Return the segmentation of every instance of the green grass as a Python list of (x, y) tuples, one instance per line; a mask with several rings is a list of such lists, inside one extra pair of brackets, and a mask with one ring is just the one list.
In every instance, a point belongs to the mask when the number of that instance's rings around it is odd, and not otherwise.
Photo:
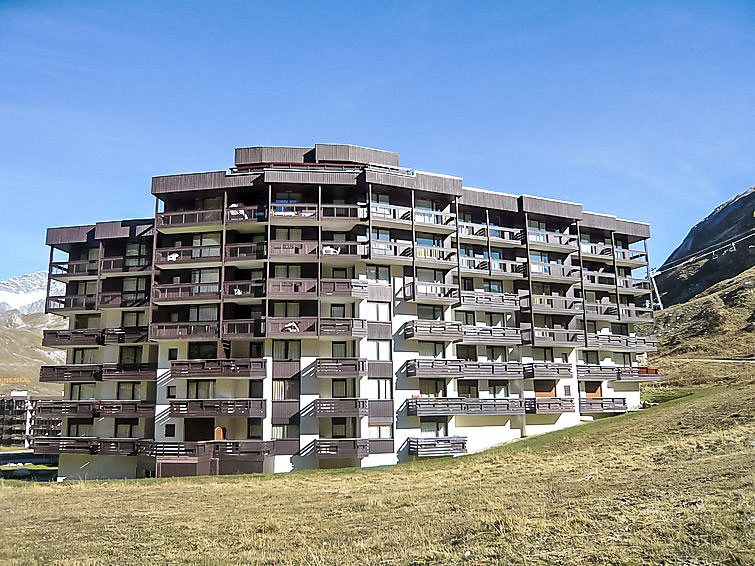
[(310, 471), (284, 475), (27, 484), (13, 481), (0, 483), (0, 564), (88, 565), (111, 564), (281, 565), (380, 564), (390, 565), (575, 564), (730, 564), (753, 565), (755, 554), (755, 385), (701, 389), (649, 409), (523, 440), (465, 458), (414, 462), (399, 466), (367, 470)]

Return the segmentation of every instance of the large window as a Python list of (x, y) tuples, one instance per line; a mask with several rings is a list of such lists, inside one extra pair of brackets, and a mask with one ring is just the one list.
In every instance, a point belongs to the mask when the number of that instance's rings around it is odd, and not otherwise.
[(433, 305), (417, 305), (417, 318), (421, 320), (434, 320), (438, 321), (443, 319), (443, 309), (441, 306)]
[(420, 357), (435, 358), (440, 359), (444, 357), (445, 348), (443, 342), (429, 342), (419, 341), (418, 344), (418, 352)]
[(117, 388), (116, 399), (121, 400), (132, 400), (139, 399), (139, 382), (117, 382)]
[(391, 361), (391, 340), (365, 340), (363, 348), (364, 352), (363, 353), (367, 360), (374, 361)]
[(247, 439), (262, 439), (262, 419), (258, 418), (249, 418), (247, 422)]
[(301, 356), (301, 342), (297, 340), (273, 340), (273, 360), (299, 360)]
[(215, 359), (217, 356), (217, 342), (190, 342), (188, 345), (188, 359)]
[(390, 269), (386, 266), (368, 265), (366, 271), (367, 279), (370, 281), (390, 283)]
[(374, 379), (377, 389), (377, 399), (392, 399), (392, 379)]
[(189, 310), (189, 321), (194, 322), (212, 322), (218, 320), (218, 307), (214, 305), (208, 305), (206, 306), (192, 306)]
[(115, 438), (134, 438), (137, 436), (138, 418), (116, 418), (114, 428)]
[(73, 364), (92, 364), (97, 363), (97, 357), (98, 352), (97, 349), (91, 348), (75, 348), (73, 354)]
[(272, 439), (298, 439), (300, 434), (299, 431), (299, 424), (290, 424), (286, 425), (272, 425)]
[(393, 429), (392, 425), (370, 425), (368, 430), (370, 439), (393, 439)]
[(458, 380), (457, 390), (458, 396), (462, 398), (479, 398), (478, 385), (478, 381), (474, 380)]
[(419, 379), (419, 388), (421, 397), (446, 397), (446, 387), (445, 380), (441, 379)]
[(421, 437), (426, 438), (444, 437), (447, 436), (447, 422), (438, 420), (420, 419)]
[(215, 388), (215, 380), (189, 380), (187, 384), (187, 395), (188, 399), (210, 399), (214, 398)]
[(387, 322), (391, 320), (390, 306), (390, 302), (385, 302), (367, 301), (366, 308), (367, 306), (367, 320), (375, 322)]

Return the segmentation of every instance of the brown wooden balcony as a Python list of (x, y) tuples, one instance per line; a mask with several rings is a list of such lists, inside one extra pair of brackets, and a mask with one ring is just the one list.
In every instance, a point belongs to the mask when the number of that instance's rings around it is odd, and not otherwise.
[(613, 273), (582, 270), (583, 283), (586, 288), (610, 290), (615, 290), (616, 284), (616, 275)]
[(367, 373), (368, 377), (373, 378), (378, 378), (391, 379), (394, 377), (393, 370), (393, 365), (392, 361), (386, 360), (372, 360), (367, 363), (368, 368)]
[(314, 413), (317, 418), (346, 417), (364, 417), (368, 415), (368, 403), (367, 399), (351, 398), (344, 398), (326, 399), (316, 399), (313, 403)]
[(619, 310), (616, 303), (604, 302), (599, 303), (585, 303), (585, 310), (588, 318), (595, 319), (606, 319), (610, 320), (617, 319)]
[(139, 439), (133, 438), (111, 438), (89, 437), (56, 437), (52, 438), (38, 437), (34, 439), (34, 454), (54, 454), (123, 455), (130, 456), (136, 454)]
[(39, 400), (36, 406), (36, 415), (42, 417), (70, 418), (75, 417), (83, 418), (104, 417), (122, 417), (133, 418), (154, 417), (155, 403), (151, 401), (141, 400), (86, 400), (80, 401), (70, 400), (56, 401)]
[(427, 378), (457, 378), (463, 376), (464, 366), (464, 360), (448, 359), (415, 359), (407, 361), (406, 369), (408, 377)]
[(529, 265), (531, 279), (547, 282), (551, 282), (556, 281), (569, 284), (573, 284), (579, 282), (581, 275), (580, 267), (551, 263), (530, 262)]
[(580, 330), (559, 329), (551, 328), (535, 328), (533, 329), (522, 329), (522, 335), (524, 343), (530, 343), (536, 346), (560, 346), (573, 348), (584, 346), (585, 342), (584, 337), (584, 331)]
[(44, 346), (58, 346), (62, 347), (71, 346), (86, 346), (101, 345), (103, 342), (103, 329), (74, 329), (72, 330), (44, 330), (42, 344)]
[(311, 220), (318, 221), (318, 205), (314, 203), (272, 203), (270, 211), (270, 220), (278, 222)]
[(407, 415), (412, 416), (492, 415), (524, 415), (524, 399), (492, 398), (442, 398), (422, 397), (409, 399), (406, 401)]
[(587, 364), (577, 365), (577, 377), (581, 380), (614, 380), (619, 379), (621, 369), (620, 366)]
[(137, 326), (135, 327), (107, 328), (102, 331), (103, 335), (103, 344), (107, 345), (118, 344), (123, 344), (138, 343), (147, 341), (148, 339), (149, 330), (147, 326)]
[(75, 261), (68, 261), (52, 262), (50, 265), (49, 274), (51, 278), (59, 279), (76, 278), (86, 279), (96, 277), (98, 273), (98, 260), (77, 260)]
[(533, 295), (531, 300), (529, 296), (522, 297), (522, 306), (533, 311), (538, 313), (555, 314), (562, 314), (568, 316), (574, 316), (583, 313), (583, 300), (579, 298), (566, 297), (551, 295)]
[(262, 298), (266, 296), (266, 285), (263, 279), (251, 281), (225, 281), (223, 288), (223, 298), (227, 301), (236, 301), (248, 299)]
[(314, 452), (317, 458), (352, 459), (361, 459), (369, 455), (369, 439), (318, 439), (314, 441)]
[(566, 234), (558, 232), (531, 230), (528, 230), (528, 239), (530, 248), (560, 251), (576, 251), (578, 244), (578, 235)]
[(436, 340), (449, 341), (460, 340), (463, 336), (462, 324), (458, 322), (426, 320), (413, 320), (404, 324), (403, 329), (404, 338), (408, 340)]
[(524, 377), (530, 379), (564, 379), (573, 377), (571, 364), (554, 362), (533, 362), (535, 363), (524, 364)]
[(211, 209), (209, 210), (202, 210), (171, 212), (163, 212), (157, 214), (157, 229), (190, 227), (208, 225), (223, 225), (223, 213), (222, 209)]
[(264, 319), (259, 318), (257, 319), (234, 319), (223, 321), (223, 336), (227, 339), (247, 339), (264, 337), (266, 326)]
[(171, 417), (247, 417), (266, 418), (266, 401), (262, 399), (253, 399), (198, 399), (170, 400), (170, 407), (169, 411)]
[(262, 379), (266, 378), (266, 359), (242, 358), (230, 358), (226, 359), (186, 360), (171, 361), (171, 378), (208, 379), (225, 378)]
[(369, 400), (368, 405), (368, 420), (370, 425), (389, 424), (393, 424), (395, 416), (393, 401), (392, 399), (381, 399), (377, 400)]
[(99, 308), (131, 308), (146, 307), (149, 302), (149, 297), (147, 293), (142, 291), (134, 292), (112, 291), (114, 292), (103, 292), (99, 293), (98, 298)]
[(366, 220), (367, 216), (367, 207), (363, 205), (329, 204), (324, 204), (320, 206), (320, 220), (323, 222), (357, 222)]
[(300, 403), (298, 399), (287, 399), (285, 400), (272, 400), (272, 410), (271, 421), (273, 425), (286, 425), (290, 423), (292, 418), (296, 417), (299, 413), (300, 409)]
[(525, 403), (525, 412), (528, 414), (557, 414), (574, 412), (575, 408), (575, 404), (573, 398), (562, 398), (540, 397), (522, 399)]
[(490, 362), (464, 361), (462, 377), (481, 379), (491, 379), (512, 380), (523, 379), (524, 375), (524, 366), (518, 362)]
[(75, 383), (100, 381), (102, 378), (102, 365), (98, 364), (75, 364), (73, 365), (41, 366), (39, 381), (44, 382)]
[(518, 295), (510, 293), (498, 293), (471, 291), (462, 291), (461, 296), (461, 308), (465, 307), (475, 309), (489, 311), (512, 311), (519, 310), (520, 306), (520, 299)]
[(352, 260), (356, 258), (362, 258), (367, 256), (367, 244), (353, 241), (322, 241), (320, 247), (320, 254), (324, 261), (335, 261), (340, 258)]
[(253, 243), (247, 243), (229, 244), (225, 246), (225, 261), (228, 263), (238, 263), (250, 261), (259, 261), (267, 258), (267, 246), (265, 242), (257, 242)]
[(638, 366), (632, 367), (620, 367), (619, 381), (637, 382), (652, 381), (660, 381), (660, 372), (658, 367)]
[(111, 363), (107, 363), (102, 365), (102, 380), (109, 380), (146, 381), (156, 381), (157, 364), (151, 363), (121, 364)]
[(362, 337), (367, 336), (367, 323), (364, 319), (342, 318), (319, 318), (319, 334), (321, 338), (338, 337)]
[(41, 400), (37, 402), (35, 409), (35, 417), (51, 418), (74, 417), (86, 418), (93, 417), (98, 413), (98, 401), (90, 400), (86, 401), (50, 400)]
[(317, 278), (307, 279), (294, 279), (272, 278), (268, 281), (267, 288), (267, 293), (269, 298), (287, 298), (298, 297), (301, 299), (306, 299), (317, 298), (318, 294)]
[(219, 322), (180, 322), (152, 323), (150, 326), (150, 338), (156, 340), (164, 339), (167, 340), (193, 339), (207, 338), (210, 339), (218, 339)]
[(152, 286), (152, 298), (155, 303), (163, 303), (189, 301), (191, 302), (202, 301), (218, 301), (220, 298), (220, 283), (182, 283), (178, 284), (164, 284)]
[(321, 358), (315, 360), (313, 369), (315, 377), (322, 378), (359, 377), (367, 376), (368, 365), (367, 360), (363, 358)]
[(366, 280), (350, 279), (322, 279), (320, 282), (320, 297), (349, 297), (361, 299), (367, 299), (369, 284)]
[(444, 304), (453, 304), (459, 301), (459, 287), (455, 284), (431, 283), (415, 281), (405, 286), (404, 291), (405, 297), (408, 301)]
[(181, 266), (188, 264), (197, 264), (219, 262), (221, 261), (221, 247), (217, 245), (208, 245), (206, 246), (187, 246), (179, 247), (159, 248), (155, 250), (155, 264), (159, 264), (164, 267), (168, 267), (172, 265)]
[(116, 273), (120, 273), (143, 272), (149, 270), (151, 266), (151, 256), (118, 256), (114, 257), (106, 257), (101, 260), (101, 274), (108, 275)]
[(587, 346), (591, 348), (597, 348), (606, 350), (657, 351), (657, 340), (653, 337), (647, 337), (629, 336), (601, 333), (588, 333), (587, 338)]
[(265, 208), (254, 205), (246, 206), (231, 204), (226, 210), (226, 224), (235, 224), (264, 221), (266, 218), (266, 212)]
[(318, 319), (315, 317), (268, 317), (265, 321), (266, 336), (271, 337), (289, 337), (293, 338), (300, 337), (316, 337), (318, 334)]
[(98, 400), (97, 415), (101, 417), (148, 418), (154, 417), (155, 409), (155, 402), (143, 400)]
[(620, 277), (618, 282), (619, 292), (628, 294), (639, 295), (649, 294), (651, 291), (651, 285), (650, 280), (630, 277)]
[(481, 241), (487, 241), (488, 235), (492, 242), (498, 244), (503, 244), (516, 246), (523, 245), (524, 234), (522, 229), (516, 228), (494, 226), (482, 223), (459, 222), (459, 234), (462, 239), (469, 239)]
[(91, 311), (96, 310), (96, 295), (68, 295), (64, 296), (53, 296), (47, 297), (46, 304), (46, 313), (53, 313), (75, 311)]
[(408, 438), (407, 443), (407, 451), (410, 456), (421, 457), (437, 457), (456, 456), (466, 454), (467, 450), (466, 446), (467, 438), (457, 436), (455, 437), (415, 438)]
[(521, 330), (517, 327), (492, 327), (484, 326), (464, 325), (462, 328), (463, 332), (462, 343), (467, 344), (480, 344), (503, 345), (522, 344)]
[(269, 242), (269, 255), (270, 259), (280, 258), (302, 260), (317, 260), (319, 256), (318, 251), (318, 241), (314, 240), (302, 241), (276, 241), (274, 240)]
[(598, 398), (579, 398), (579, 409), (581, 414), (594, 414), (617, 413), (627, 412), (626, 398), (612, 398), (600, 397)]

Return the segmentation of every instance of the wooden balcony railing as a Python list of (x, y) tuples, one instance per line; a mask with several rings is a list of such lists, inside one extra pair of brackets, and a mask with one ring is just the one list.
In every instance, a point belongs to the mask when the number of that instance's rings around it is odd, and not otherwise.
[(458, 322), (421, 320), (413, 320), (406, 323), (403, 328), (404, 339), (433, 340), (438, 340), (451, 341), (461, 339), (463, 336), (462, 324)]
[(199, 263), (210, 262), (221, 262), (221, 246), (215, 245), (207, 245), (205, 246), (190, 246), (163, 248), (159, 248), (155, 250), (155, 263), (164, 265), (173, 264)]
[(320, 206), (320, 218), (323, 222), (328, 221), (358, 221), (367, 219), (367, 207), (363, 205), (329, 204), (324, 204)]
[(274, 240), (269, 243), (269, 254), (270, 258), (276, 258), (283, 257), (287, 258), (314, 259), (318, 258), (318, 241), (276, 241)]
[(212, 378), (225, 378), (264, 379), (266, 375), (266, 359), (242, 358), (230, 358), (226, 359), (186, 360), (171, 361), (171, 378), (205, 379)]
[(59, 401), (41, 400), (36, 403), (35, 412), (35, 417), (51, 418), (74, 417), (81, 417), (86, 418), (93, 417), (97, 414), (98, 402), (93, 400), (87, 401)]
[(522, 297), (522, 303), (525, 308), (530, 308), (536, 312), (557, 313), (561, 313), (569, 315), (581, 314), (583, 309), (583, 300), (579, 298), (575, 298), (550, 295), (532, 295), (531, 301), (529, 296)]
[(598, 257), (602, 259), (607, 259), (612, 261), (613, 257), (613, 246), (609, 244), (597, 243), (590, 243), (582, 242), (580, 245), (581, 252), (585, 255)]
[(318, 439), (314, 441), (314, 451), (317, 458), (361, 459), (369, 455), (369, 439)]
[(456, 214), (451, 212), (445, 212), (437, 211), (415, 208), (415, 223), (421, 225), (426, 225), (447, 227), (451, 229), (455, 228), (456, 224)]
[(531, 414), (558, 414), (570, 412), (574, 412), (575, 408), (575, 404), (573, 398), (559, 398), (538, 397), (534, 398), (528, 398), (524, 399), (526, 413)]
[(46, 313), (52, 313), (66, 311), (87, 311), (96, 309), (96, 295), (68, 295), (64, 296), (51, 296), (47, 298), (46, 305)]
[(273, 278), (268, 281), (267, 289), (268, 297), (285, 297), (285, 298), (298, 296), (302, 298), (316, 298), (318, 295), (317, 278), (307, 279), (295, 279)]
[(99, 417), (145, 418), (154, 417), (155, 409), (155, 402), (143, 400), (99, 400), (97, 409)]
[(267, 246), (265, 242), (257, 242), (255, 243), (247, 243), (227, 244), (225, 247), (225, 260), (228, 262), (250, 261), (263, 260), (267, 258)]
[(255, 205), (250, 206), (246, 206), (231, 204), (226, 210), (226, 222), (230, 224), (265, 221), (266, 215), (265, 207), (259, 207)]
[(649, 293), (651, 290), (651, 284), (649, 280), (629, 277), (619, 277), (619, 291), (636, 292), (642, 294)]
[(170, 400), (170, 407), (169, 411), (171, 417), (247, 417), (266, 418), (266, 399), (198, 399)]
[(103, 341), (104, 345), (138, 343), (143, 342), (148, 340), (149, 328), (146, 326), (138, 326), (134, 327), (110, 328), (103, 329)]
[(99, 308), (129, 308), (142, 307), (147, 305), (149, 301), (149, 297), (146, 291), (111, 291), (109, 292), (103, 292), (99, 293), (98, 298)]
[(172, 340), (187, 338), (218, 338), (219, 323), (211, 321), (209, 322), (184, 322), (152, 323), (150, 326), (150, 339), (172, 339)]
[(224, 300), (256, 298), (261, 298), (265, 296), (266, 287), (264, 279), (250, 281), (225, 281), (223, 289)]
[(467, 450), (466, 446), (467, 438), (457, 436), (455, 437), (415, 438), (409, 438), (407, 441), (407, 451), (410, 456), (423, 457), (435, 457), (454, 456), (466, 454)]
[(525, 412), (523, 399), (513, 398), (501, 398), (497, 399), (489, 398), (426, 398), (416, 398), (408, 399), (406, 403), (408, 416), (441, 416), (464, 415), (523, 415)]
[(415, 281), (405, 286), (405, 296), (408, 300), (415, 301), (452, 304), (458, 301), (459, 295), (459, 287), (455, 284), (449, 284)]
[(303, 219), (318, 220), (318, 208), (317, 204), (303, 203), (292, 204), (272, 203), (270, 213), (271, 220), (284, 220), (288, 219), (303, 220)]
[(60, 261), (51, 263), (49, 272), (51, 277), (61, 278), (64, 277), (77, 277), (96, 276), (98, 272), (98, 260), (75, 260), (73, 261)]
[(179, 284), (165, 284), (157, 285), (152, 288), (152, 297), (155, 302), (185, 301), (192, 300), (220, 300), (220, 283), (181, 283)]
[(583, 282), (586, 287), (594, 287), (615, 289), (616, 283), (616, 278), (615, 274), (608, 272), (599, 272), (582, 270), (582, 274)]
[(372, 203), (370, 207), (370, 214), (373, 220), (391, 221), (405, 223), (411, 223), (411, 207), (377, 203)]
[(42, 437), (36, 437), (33, 445), (35, 454), (81, 454), (120, 455), (131, 456), (136, 454), (138, 438), (111, 438), (89, 437), (56, 437), (52, 438)]
[(368, 403), (367, 399), (351, 398), (326, 399), (321, 398), (315, 400), (313, 405), (315, 416), (319, 418), (344, 417), (363, 417), (368, 415)]
[(259, 338), (265, 336), (266, 324), (264, 319), (259, 318), (255, 319), (237, 319), (225, 320), (223, 323), (223, 336), (229, 338), (243, 339), (248, 338)]
[(81, 417), (85, 418), (96, 417), (118, 417), (135, 418), (154, 417), (155, 403), (151, 401), (141, 400), (109, 400), (57, 401), (39, 400), (35, 406), (36, 416), (46, 418), (55, 417), (62, 418)]
[(343, 297), (364, 298), (368, 298), (368, 282), (363, 280), (353, 279), (321, 279), (320, 284), (320, 295), (323, 297), (330, 296)]
[(491, 327), (485, 326), (463, 325), (463, 333), (462, 342), (469, 344), (491, 344), (496, 345), (501, 344), (521, 344), (522, 340), (521, 331), (518, 327)]
[(146, 271), (151, 265), (151, 256), (119, 256), (117, 257), (106, 257), (101, 260), (101, 270), (103, 274)]
[(366, 320), (349, 318), (319, 318), (319, 335), (322, 337), (362, 337), (367, 336), (367, 324)]
[(522, 364), (518, 362), (484, 362), (464, 361), (463, 366), (463, 377), (468, 377), (486, 379), (503, 379), (507, 380), (518, 379), (523, 379), (524, 375), (524, 368)]
[(577, 365), (577, 375), (578, 379), (591, 380), (619, 379), (621, 370), (620, 366), (585, 364)]
[(79, 382), (93, 382), (102, 380), (102, 365), (98, 364), (83, 364), (75, 365), (41, 366), (39, 382), (61, 382), (66, 383), (70, 382), (74, 383)]
[(296, 337), (300, 336), (313, 337), (318, 335), (317, 317), (268, 317), (265, 322), (266, 336), (271, 337)]
[(462, 306), (468, 306), (476, 309), (485, 310), (508, 311), (518, 310), (520, 307), (520, 299), (518, 295), (511, 293), (500, 293), (469, 291), (462, 291), (461, 296), (461, 302)]
[(606, 317), (613, 318), (618, 317), (618, 307), (616, 303), (605, 302), (603, 303), (589, 303), (585, 304), (585, 310), (588, 316)]
[(107, 363), (102, 365), (102, 380), (123, 380), (146, 381), (156, 381), (157, 364), (151, 363), (121, 364), (111, 363)]
[(626, 398), (608, 398), (602, 397), (600, 398), (579, 398), (579, 409), (581, 414), (595, 414), (614, 413), (627, 412)]
[(165, 212), (157, 214), (157, 227), (171, 227), (194, 226), (212, 224), (221, 225), (223, 222), (223, 211), (220, 209), (213, 209), (209, 210), (201, 210), (174, 212)]
[(597, 348), (609, 350), (614, 349), (622, 349), (646, 351), (653, 351), (657, 349), (657, 340), (653, 337), (647, 337), (629, 336), (601, 333), (588, 333), (587, 338), (587, 346), (593, 348)]
[(368, 364), (366, 359), (362, 358), (316, 358), (314, 365), (314, 373), (317, 378), (361, 377), (367, 375)]
[(298, 399), (289, 399), (285, 400), (272, 400), (272, 410), (271, 421), (273, 425), (286, 425), (290, 423), (292, 418), (299, 414), (300, 408), (300, 403)]
[(80, 346), (101, 345), (103, 342), (103, 329), (73, 329), (71, 330), (43, 330), (42, 346)]
[(573, 377), (571, 364), (566, 363), (548, 362), (533, 362), (535, 363), (524, 364), (524, 377), (532, 379), (556, 379), (569, 378)]

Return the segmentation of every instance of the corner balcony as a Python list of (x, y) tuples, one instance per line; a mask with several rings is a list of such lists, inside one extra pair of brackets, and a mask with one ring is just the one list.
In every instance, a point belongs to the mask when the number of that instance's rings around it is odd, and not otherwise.
[(98, 274), (98, 260), (75, 260), (73, 261), (67, 261), (51, 262), (49, 269), (49, 277), (53, 279), (65, 280), (73, 278), (78, 279), (87, 280), (96, 278)]
[(240, 358), (230, 358), (226, 359), (184, 360), (171, 361), (171, 378), (202, 379), (229, 378), (254, 379), (264, 379), (266, 375), (266, 359)]
[(266, 325), (265, 320), (261, 318), (255, 319), (237, 319), (225, 320), (223, 323), (223, 335), (224, 339), (228, 339), (245, 340), (255, 338), (261, 338), (265, 337)]
[(317, 261), (319, 256), (319, 244), (317, 240), (297, 241), (276, 241), (274, 240), (269, 242), (269, 256), (270, 260), (279, 259), (306, 261)]
[(585, 343), (584, 338), (584, 331), (580, 330), (557, 329), (549, 328), (536, 328), (532, 329), (525, 329), (521, 332), (525, 343), (530, 343), (536, 346), (553, 346), (571, 348), (583, 347)]
[(34, 441), (34, 454), (61, 454), (116, 455), (131, 456), (136, 455), (138, 438), (111, 438), (89, 437), (36, 437)]
[(410, 456), (421, 457), (435, 457), (456, 456), (466, 454), (468, 449), (466, 447), (467, 437), (432, 437), (430, 438), (407, 438), (407, 451)]
[(313, 369), (315, 377), (320, 378), (363, 377), (367, 375), (368, 367), (368, 363), (366, 359), (362, 358), (316, 358)]
[(185, 228), (204, 227), (217, 227), (222, 229), (223, 219), (223, 213), (222, 209), (211, 209), (209, 210), (200, 210), (173, 212), (167, 212), (157, 213), (156, 220), (156, 226), (159, 231), (164, 232), (175, 232)]
[(150, 339), (155, 340), (207, 339), (218, 339), (219, 324), (216, 320), (211, 322), (180, 322), (152, 323), (150, 326)]
[(39, 381), (50, 383), (80, 383), (101, 381), (102, 377), (102, 365), (98, 364), (75, 364), (73, 365), (41, 366)]
[(462, 291), (460, 308), (489, 311), (504, 312), (516, 311), (520, 309), (520, 299), (517, 294), (509, 293), (496, 293), (480, 291)]
[(163, 269), (172, 267), (181, 268), (191, 267), (195, 266), (200, 267), (208, 264), (221, 263), (221, 247), (218, 245), (209, 245), (207, 246), (191, 246), (160, 248), (156, 249), (154, 263), (158, 266)]
[(530, 278), (535, 281), (550, 282), (558, 282), (568, 284), (575, 284), (579, 282), (581, 277), (581, 272), (580, 267), (553, 263), (529, 262)]
[(317, 458), (350, 459), (361, 459), (368, 456), (370, 451), (370, 443), (369, 439), (318, 439), (314, 441), (314, 453)]
[(266, 285), (263, 279), (243, 281), (226, 281), (223, 286), (223, 300), (231, 302), (243, 302), (247, 300), (264, 298), (266, 295)]
[(352, 279), (320, 279), (320, 298), (335, 297), (340, 297), (362, 299), (368, 298), (368, 292), (369, 284), (366, 280)]
[(525, 413), (523, 399), (513, 399), (503, 398), (499, 399), (489, 398), (424, 398), (414, 398), (406, 400), (407, 414), (411, 416), (447, 416), (462, 415), (466, 416), (475, 415), (487, 416), (504, 415), (521, 415)]
[(565, 252), (576, 252), (578, 247), (578, 236), (576, 235), (548, 231), (528, 230), (527, 236), (530, 248), (534, 249)]
[(458, 302), (459, 292), (459, 287), (455, 284), (429, 283), (415, 281), (409, 284), (404, 287), (404, 296), (407, 301), (440, 304), (453, 304)]
[(126, 364), (107, 363), (102, 365), (102, 379), (106, 381), (111, 380), (146, 381), (156, 381), (157, 364), (146, 363)]
[(646, 337), (618, 335), (603, 333), (588, 333), (587, 338), (587, 347), (606, 350), (645, 351), (657, 351), (657, 341), (655, 337)]
[(599, 398), (579, 398), (579, 409), (581, 414), (595, 414), (618, 413), (622, 413), (627, 411), (626, 398), (608, 398), (603, 397)]
[(324, 399), (321, 398), (314, 401), (313, 405), (314, 413), (317, 418), (348, 417), (364, 417), (368, 415), (368, 399), (350, 398)]
[(253, 243), (245, 243), (227, 244), (225, 247), (225, 263), (238, 266), (259, 264), (260, 261), (267, 259), (267, 244), (264, 242), (255, 242)]
[(573, 377), (571, 364), (565, 363), (543, 362), (533, 362), (535, 363), (524, 364), (524, 377), (528, 379), (565, 379)]
[(566, 297), (554, 295), (533, 295), (532, 297), (526, 296), (522, 297), (522, 304), (523, 308), (527, 308), (537, 313), (566, 315), (567, 316), (573, 316), (582, 314), (584, 304), (582, 299), (578, 298)]
[(96, 310), (96, 295), (77, 295), (53, 296), (47, 297), (45, 313), (78, 312), (92, 311)]
[(153, 286), (152, 291), (152, 298), (154, 303), (161, 304), (180, 302), (185, 302), (198, 303), (220, 301), (220, 283), (181, 283), (179, 284), (162, 284)]
[(403, 329), (403, 335), (406, 340), (426, 340), (449, 341), (460, 340), (463, 336), (462, 324), (458, 322), (426, 320), (413, 320), (404, 324)]
[(559, 398), (537, 397), (535, 398), (528, 398), (524, 399), (525, 405), (525, 411), (527, 414), (548, 415), (566, 413), (570, 413), (575, 411), (575, 404), (573, 398)]
[(481, 326), (465, 325), (462, 327), (463, 335), (461, 342), (463, 344), (509, 345), (522, 344), (521, 330), (517, 327), (495, 327)]
[(75, 346), (93, 346), (102, 344), (103, 336), (103, 329), (74, 329), (72, 330), (44, 330), (42, 344), (44, 346), (70, 347)]
[(296, 300), (315, 299), (318, 297), (318, 281), (316, 278), (306, 279), (271, 278), (268, 282), (267, 287), (267, 294), (268, 298), (299, 298)]
[(235, 417), (266, 418), (266, 399), (246, 399), (202, 399), (170, 400), (169, 413), (171, 417), (187, 418), (192, 417)]

